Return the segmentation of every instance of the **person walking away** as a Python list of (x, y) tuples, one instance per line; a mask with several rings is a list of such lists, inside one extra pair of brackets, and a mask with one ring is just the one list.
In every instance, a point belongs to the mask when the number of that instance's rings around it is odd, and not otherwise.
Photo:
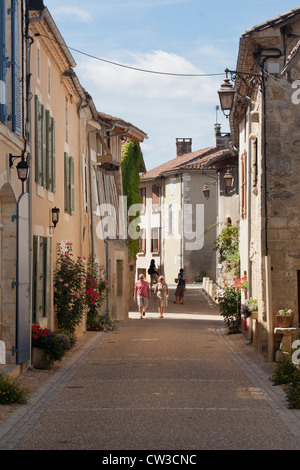
[(186, 275), (184, 274), (184, 270), (182, 267), (178, 275), (178, 282), (177, 287), (175, 293), (175, 302), (173, 303), (179, 303), (184, 304), (184, 294), (186, 287)]
[(160, 318), (164, 318), (163, 316), (165, 309), (168, 305), (169, 291), (168, 286), (163, 276), (160, 276), (154, 290), (154, 296), (157, 300), (159, 315), (160, 313)]
[(149, 283), (144, 279), (144, 275), (140, 273), (139, 279), (136, 283), (135, 285), (134, 296), (134, 301), (137, 302), (138, 308), (139, 308), (140, 318), (141, 320), (145, 315), (146, 309), (148, 305), (148, 303), (150, 299), (150, 292)]
[(150, 265), (148, 269), (148, 273), (150, 276), (150, 284), (151, 290), (153, 285), (153, 284), (158, 282), (158, 278), (159, 272), (155, 265), (155, 261), (153, 258), (150, 263)]

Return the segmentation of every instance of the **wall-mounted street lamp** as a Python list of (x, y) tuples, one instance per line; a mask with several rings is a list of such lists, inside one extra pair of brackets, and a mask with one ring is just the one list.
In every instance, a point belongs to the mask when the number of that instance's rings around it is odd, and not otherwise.
[(234, 179), (233, 174), (232, 174), (230, 169), (228, 168), (223, 178), (225, 181), (225, 191), (226, 195), (229, 195), (231, 189), (233, 185), (233, 181)]
[(9, 164), (10, 168), (13, 167), (13, 163), (14, 159), (21, 159), (21, 160), (16, 167), (17, 171), (18, 177), (22, 182), (23, 183), (27, 180), (28, 176), (29, 168), (29, 166), (27, 162), (24, 157), (25, 156), (14, 156), (11, 154), (9, 154)]
[[(232, 81), (234, 82), (237, 78), (241, 79), (247, 86), (253, 89), (262, 84), (262, 75), (257, 74), (240, 72), (236, 71), (232, 71), (228, 69), (225, 69), (226, 77), (220, 87), (218, 91), (221, 108), (224, 115), (228, 118), (232, 109), (236, 92), (231, 82)], [(230, 79), (228, 78), (228, 74), (230, 74)]]
[(55, 229), (57, 224), (59, 221), (59, 216), (60, 212), (59, 208), (55, 207), (51, 209), (52, 224), (54, 225), (50, 226), (50, 229)]
[(208, 200), (210, 196), (210, 191), (209, 186), (218, 184), (215, 182), (208, 183), (206, 182), (203, 188), (203, 193), (206, 199)]
[[(233, 185), (234, 177), (232, 171), (233, 170), (229, 167), (228, 167), (225, 174), (223, 178), (225, 182), (225, 192), (226, 196), (228, 196)], [(210, 195), (210, 191), (209, 186), (218, 184), (216, 182), (208, 183), (206, 182), (203, 188), (203, 193), (206, 199), (209, 199)]]
[(228, 117), (231, 111), (233, 104), (234, 101), (235, 91), (232, 84), (229, 79), (226, 71), (226, 77), (221, 85), (219, 90), (218, 91), (221, 108), (225, 116)]

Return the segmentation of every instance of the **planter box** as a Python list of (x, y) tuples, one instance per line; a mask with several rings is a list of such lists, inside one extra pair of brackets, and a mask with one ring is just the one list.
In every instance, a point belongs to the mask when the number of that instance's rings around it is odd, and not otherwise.
[(276, 315), (277, 322), (279, 327), (282, 328), (288, 328), (291, 326), (293, 319), (293, 315)]
[(33, 367), (37, 369), (49, 369), (52, 365), (50, 361), (43, 357), (43, 350), (39, 348), (33, 347), (32, 349), (32, 353), (31, 360)]

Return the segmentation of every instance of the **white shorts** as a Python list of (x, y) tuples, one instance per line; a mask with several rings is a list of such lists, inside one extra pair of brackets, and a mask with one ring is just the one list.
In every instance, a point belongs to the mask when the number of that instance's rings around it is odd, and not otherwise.
[(141, 296), (137, 296), (137, 303), (138, 307), (147, 307), (148, 303), (148, 298), (146, 297)]

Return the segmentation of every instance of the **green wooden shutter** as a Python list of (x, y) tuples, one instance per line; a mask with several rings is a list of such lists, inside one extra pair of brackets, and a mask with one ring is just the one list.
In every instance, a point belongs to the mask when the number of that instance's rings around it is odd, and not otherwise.
[(43, 268), (42, 275), (42, 313), (43, 317), (47, 317), (47, 302), (48, 294), (47, 296), (48, 290), (48, 258), (48, 238), (43, 237), (41, 245), (42, 245), (42, 252), (43, 256), (42, 259), (43, 263), (42, 270)]
[(50, 148), (50, 114), (49, 110), (46, 110), (45, 133), (45, 140), (46, 140), (45, 144), (46, 150), (45, 149), (46, 161), (46, 188), (49, 190), (51, 187), (51, 179), (52, 177), (51, 172), (52, 168)]
[(33, 323), (37, 321), (37, 308), (38, 310), (37, 304), (38, 300), (37, 296), (38, 290), (38, 236), (33, 236), (33, 254), (32, 275), (32, 321)]
[(40, 148), (39, 127), (39, 102), (38, 97), (39, 96), (35, 95), (34, 99), (35, 125), (35, 180), (38, 184), (40, 180)]
[(65, 212), (70, 212), (70, 187), (69, 168), (69, 160), (68, 155), (65, 151), (64, 156), (64, 179), (65, 199)]
[(42, 186), (46, 186), (46, 113), (44, 105), (42, 105), (41, 108), (41, 184)]
[(69, 169), (70, 181), (69, 179), (70, 185), (70, 201), (69, 205), (70, 209), (70, 213), (73, 214), (75, 213), (75, 175), (74, 162), (74, 158), (72, 157), (70, 157), (69, 162), (70, 167)]
[(51, 189), (54, 194), (56, 191), (56, 163), (55, 144), (55, 122), (54, 118), (52, 118), (51, 123), (51, 153), (52, 173), (52, 184)]

